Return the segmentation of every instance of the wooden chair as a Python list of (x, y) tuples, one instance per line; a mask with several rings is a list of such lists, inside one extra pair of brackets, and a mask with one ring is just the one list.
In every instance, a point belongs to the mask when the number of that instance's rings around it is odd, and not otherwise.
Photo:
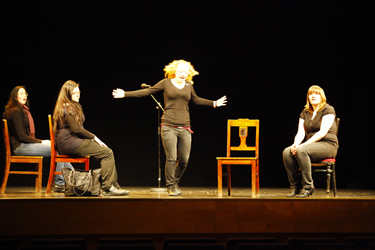
[[(327, 191), (326, 189), (327, 194), (330, 193), (331, 173), (332, 175), (333, 189), (334, 197), (338, 196), (337, 195), (336, 180), (336, 174), (335, 167), (336, 159), (334, 158), (328, 158), (318, 163), (313, 163), (311, 164), (312, 168), (312, 172), (321, 172), (326, 173)], [(337, 131), (335, 132), (338, 134), (340, 119), (336, 118)]]
[[(8, 127), (7, 120), (3, 119), (3, 130), (5, 149), (5, 164), (3, 182), (0, 191), (2, 195), (5, 191), (9, 175), (10, 174), (16, 174), (35, 175), (36, 179), (35, 186), (35, 192), (40, 195), (42, 187), (42, 176), (43, 156), (11, 156), (11, 148), (9, 138), (9, 132)], [(36, 171), (10, 171), (10, 167), (11, 163), (33, 163), (37, 164)]]
[(66, 155), (57, 155), (57, 153), (55, 147), (55, 136), (53, 130), (52, 122), (52, 118), (51, 115), (48, 115), (49, 124), (49, 128), (51, 145), (51, 158), (50, 171), (46, 192), (47, 195), (51, 193), (51, 188), (54, 182), (54, 178), (55, 174), (62, 174), (62, 172), (56, 172), (56, 163), (59, 162), (81, 163), (85, 163), (85, 170), (89, 170), (89, 163), (90, 157), (88, 156), (80, 157), (74, 158), (76, 157), (70, 157)]
[[(218, 194), (221, 198), (222, 194), (222, 176), (227, 175), (228, 195), (231, 196), (231, 165), (252, 165), (252, 197), (260, 197), (259, 186), (259, 120), (240, 119), (234, 120), (229, 119), (227, 127), (227, 157), (217, 157), (218, 169)], [(231, 127), (239, 127), (240, 146), (232, 146), (231, 139)], [(248, 134), (248, 127), (255, 127), (255, 146), (247, 146), (246, 141)], [(255, 155), (252, 157), (231, 157), (231, 151), (254, 151)], [(227, 165), (227, 173), (222, 174), (222, 165)]]

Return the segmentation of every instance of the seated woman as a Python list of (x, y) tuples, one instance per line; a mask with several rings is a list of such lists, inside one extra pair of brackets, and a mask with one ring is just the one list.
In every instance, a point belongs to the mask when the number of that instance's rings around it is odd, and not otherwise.
[[(324, 91), (321, 87), (314, 85), (309, 88), (307, 93), (306, 104), (300, 115), (298, 131), (295, 137), (293, 145), (285, 149), (283, 153), (283, 160), (286, 170), (291, 190), (287, 197), (292, 197), (296, 196), (301, 198), (308, 197), (313, 194), (315, 189), (313, 183), (311, 171), (311, 162), (319, 162), (327, 158), (332, 158), (336, 156), (338, 148), (337, 128), (336, 119), (336, 114), (334, 108), (328, 104)], [(299, 195), (299, 187), (303, 188)], [(301, 173), (301, 177), (299, 177), (299, 168)]]
[[(14, 154), (20, 156), (41, 156), (51, 158), (51, 144), (50, 140), (40, 140), (35, 137), (35, 127), (33, 118), (30, 112), (28, 96), (25, 86), (16, 86), (11, 92), (8, 103), (5, 107), (5, 110), (2, 117), (7, 120), (9, 128), (9, 135), (11, 147)], [(55, 178), (54, 192), (64, 192), (65, 188), (64, 180), (62, 175), (56, 175)], [(70, 169), (74, 169), (70, 163), (57, 163), (56, 171), (61, 171), (62, 166)]]
[(55, 135), (57, 148), (61, 154), (72, 156), (89, 156), (100, 161), (102, 172), (101, 188), (105, 196), (119, 196), (129, 194), (128, 190), (122, 190), (117, 181), (117, 173), (113, 151), (97, 137), (93, 134), (85, 129), (84, 129), (83, 125), (85, 118), (81, 105), (79, 104), (80, 94), (79, 85), (75, 82), (70, 80), (65, 82), (60, 91), (55, 107), (53, 117), (54, 124), (53, 128)]

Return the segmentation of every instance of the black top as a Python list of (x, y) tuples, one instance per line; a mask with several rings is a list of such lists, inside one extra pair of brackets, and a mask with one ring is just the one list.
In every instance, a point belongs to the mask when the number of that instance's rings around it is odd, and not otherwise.
[[(313, 114), (308, 112), (305, 108), (300, 114), (300, 118), (304, 120), (305, 137), (304, 141), (307, 141), (309, 139), (320, 130), (321, 125), (323, 116), (330, 114), (333, 114), (336, 118), (336, 114), (334, 108), (328, 104), (326, 104), (323, 108), (323, 109), (316, 113), (315, 117), (312, 119)], [(320, 140), (322, 142), (326, 142), (332, 145), (336, 150), (337, 152), (338, 145), (337, 130), (337, 126), (336, 122), (334, 122), (325, 137)]]
[(170, 79), (167, 78), (162, 80), (155, 85), (150, 88), (133, 91), (126, 91), (125, 97), (145, 97), (160, 91), (164, 91), (164, 111), (163, 115), (161, 119), (162, 125), (185, 126), (190, 126), (189, 103), (190, 99), (195, 105), (213, 106), (213, 101), (201, 98), (197, 96), (191, 83), (192, 82), (186, 81), (185, 86), (181, 89), (175, 87)]
[(83, 126), (83, 122), (85, 121), (85, 117), (83, 117), (82, 125), (78, 125), (73, 115), (68, 112), (66, 108), (64, 110), (64, 115), (63, 122), (59, 122), (58, 126), (57, 126), (55, 138), (56, 138), (56, 145), (59, 152), (64, 155), (68, 155), (72, 153), (76, 149), (80, 146), (84, 139), (94, 139), (95, 135), (86, 130)]
[(14, 107), (10, 109), (9, 109), (5, 117), (3, 117), (7, 120), (9, 132), (10, 143), (13, 151), (22, 143), (40, 143), (43, 141), (42, 140), (34, 138), (30, 136), (29, 121), (28, 117), (23, 112), (20, 107)]

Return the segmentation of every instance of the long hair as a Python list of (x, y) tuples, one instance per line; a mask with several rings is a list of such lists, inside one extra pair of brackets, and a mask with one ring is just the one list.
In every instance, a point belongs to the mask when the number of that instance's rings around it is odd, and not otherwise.
[(72, 96), (73, 90), (77, 87), (79, 87), (79, 84), (71, 80), (67, 80), (63, 85), (59, 93), (59, 94), (55, 107), (53, 115), (53, 131), (56, 132), (57, 126), (59, 122), (64, 122), (64, 110), (66, 109), (68, 113), (72, 115), (75, 119), (77, 123), (77, 124), (81, 125), (83, 122), (83, 118), (84, 116), (81, 105), (79, 103), (72, 100)]
[[(3, 118), (5, 118), (9, 110), (14, 107), (19, 107), (24, 114), (25, 114), (21, 104), (19, 103), (18, 98), (18, 93), (21, 88), (25, 89), (26, 93), (27, 92), (25, 86), (16, 86), (11, 92), (9, 98), (9, 99), (6, 106), (3, 114)], [(28, 97), (25, 105), (28, 107), (29, 107), (29, 100)]]
[(166, 65), (164, 69), (165, 73), (165, 77), (171, 79), (175, 77), (175, 75), (178, 65), (183, 64), (187, 64), (189, 67), (189, 73), (186, 80), (191, 82), (192, 84), (193, 82), (192, 80), (193, 76), (200, 74), (198, 73), (191, 64), (190, 62), (183, 60), (174, 60), (174, 61), (167, 65)]
[(310, 87), (307, 93), (306, 99), (306, 103), (305, 108), (309, 113), (313, 113), (314, 111), (314, 110), (309, 100), (309, 95), (313, 93), (319, 94), (321, 97), (321, 101), (319, 105), (318, 106), (318, 110), (316, 111), (320, 111), (327, 103), (327, 99), (325, 95), (324, 90), (320, 87), (316, 85), (314, 85)]

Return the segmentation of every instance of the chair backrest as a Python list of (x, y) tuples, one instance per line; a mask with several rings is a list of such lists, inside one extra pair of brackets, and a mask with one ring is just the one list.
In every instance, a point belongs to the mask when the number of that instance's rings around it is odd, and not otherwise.
[(336, 124), (337, 128), (336, 135), (337, 137), (338, 134), (340, 122), (340, 118), (337, 118), (336, 116)]
[[(255, 157), (259, 157), (259, 120), (257, 120), (241, 119), (243, 118), (235, 120), (230, 119), (228, 120), (227, 137), (227, 157), (231, 157), (231, 151), (254, 151), (255, 153)], [(239, 131), (240, 145), (236, 146), (232, 146), (231, 143), (232, 135), (231, 128), (234, 127), (238, 127)], [(248, 146), (246, 142), (247, 142), (248, 132), (249, 127), (255, 127), (255, 141), (254, 146)]]
[(7, 121), (6, 119), (2, 119), (3, 123), (3, 134), (4, 138), (5, 152), (6, 159), (9, 159), (11, 156), (11, 150), (9, 138), (9, 134)]
[(55, 141), (55, 135), (53, 131), (52, 119), (51, 115), (48, 115), (49, 127), (50, 138), (51, 144), (51, 157), (55, 157), (56, 156)]

